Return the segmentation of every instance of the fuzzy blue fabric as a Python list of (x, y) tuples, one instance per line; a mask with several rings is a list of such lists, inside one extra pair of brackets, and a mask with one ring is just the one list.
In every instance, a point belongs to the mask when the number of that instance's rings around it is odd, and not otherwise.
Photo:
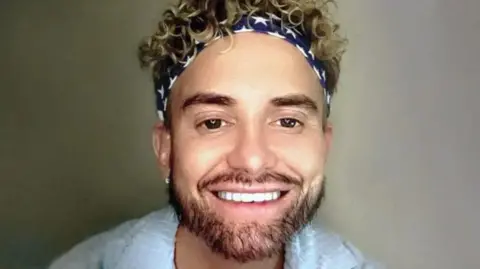
[[(93, 237), (78, 245), (55, 261), (48, 269), (174, 269), (174, 254), (175, 236), (178, 225), (178, 220), (173, 209), (169, 206), (161, 210), (150, 214), (140, 219), (127, 222), (110, 231)], [(311, 223), (307, 225), (294, 236), (286, 249), (284, 269), (378, 269), (382, 267), (366, 260), (352, 245), (344, 241), (337, 235), (327, 232), (319, 226)]]

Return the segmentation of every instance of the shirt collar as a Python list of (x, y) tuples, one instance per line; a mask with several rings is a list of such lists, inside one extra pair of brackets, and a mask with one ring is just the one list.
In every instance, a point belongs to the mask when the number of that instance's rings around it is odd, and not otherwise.
[[(106, 260), (110, 265), (106, 268), (123, 269), (130, 269), (134, 268), (145, 269), (174, 269), (174, 254), (175, 236), (178, 225), (178, 220), (172, 207), (169, 206), (161, 210), (148, 215), (137, 222), (134, 226), (120, 241), (112, 242), (111, 245), (117, 245), (117, 247), (112, 247), (107, 250), (105, 262)], [(338, 236), (327, 232), (319, 225), (307, 224), (304, 228), (295, 234), (290, 241), (286, 249), (284, 269), (310, 269), (314, 268), (323, 269), (337, 269), (354, 268), (357, 264), (355, 257)]]

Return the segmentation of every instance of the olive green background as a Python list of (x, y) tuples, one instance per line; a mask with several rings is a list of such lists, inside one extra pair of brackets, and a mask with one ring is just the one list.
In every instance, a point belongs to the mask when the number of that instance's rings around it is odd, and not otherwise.
[[(480, 2), (473, 0), (442, 1), (339, 0), (339, 16), (350, 44), (345, 60), (339, 95), (334, 99), (333, 120), (336, 128), (333, 151), (328, 167), (327, 202), (322, 213), (328, 224), (368, 254), (394, 269), (428, 269), (479, 268), (480, 186), (480, 107), (480, 52)], [(150, 149), (150, 130), (155, 119), (152, 85), (148, 74), (139, 69), (134, 52), (141, 37), (151, 33), (165, 4), (161, 1), (145, 0), (7, 1), (0, 4), (0, 269), (42, 268), (54, 257), (88, 236), (160, 207), (166, 202), (165, 187)]]

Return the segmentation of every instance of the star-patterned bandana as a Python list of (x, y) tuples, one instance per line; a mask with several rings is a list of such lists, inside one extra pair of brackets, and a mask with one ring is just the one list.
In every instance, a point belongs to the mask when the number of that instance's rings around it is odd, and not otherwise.
[[(233, 25), (232, 30), (233, 33), (256, 32), (270, 35), (284, 40), (294, 45), (305, 58), (314, 70), (319, 79), (324, 92), (327, 117), (329, 116), (332, 93), (326, 89), (326, 82), (325, 69), (323, 63), (318, 59), (314, 55), (310, 48), (310, 42), (295, 27), (291, 27), (281, 24), (281, 19), (272, 14), (269, 14), (270, 18), (255, 16), (244, 16), (240, 18), (238, 22)], [(165, 72), (161, 74), (154, 82), (156, 90), (156, 101), (158, 116), (160, 120), (164, 120), (167, 107), (168, 98), (171, 90), (176, 80), (195, 58), (208, 44), (196, 41), (196, 48), (190, 54), (186, 56), (184, 60), (172, 66)], [(212, 41), (217, 40), (223, 36), (218, 35)]]

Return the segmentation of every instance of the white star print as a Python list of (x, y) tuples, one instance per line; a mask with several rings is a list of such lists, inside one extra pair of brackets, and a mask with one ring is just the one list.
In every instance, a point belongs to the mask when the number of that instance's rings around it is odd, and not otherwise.
[(295, 32), (291, 29), (287, 27), (285, 27), (286, 31), (286, 33), (291, 35), (292, 37), (296, 39), (297, 38)]
[(170, 78), (170, 82), (169, 89), (171, 89), (173, 85), (177, 78), (177, 76), (176, 76), (172, 78)]
[(324, 92), (326, 99), (326, 103), (329, 105), (331, 102), (331, 95), (326, 92), (326, 90), (324, 90)]
[(244, 25), (243, 24), (242, 28), (239, 29), (234, 31), (235, 33), (250, 32), (254, 31), (253, 29), (249, 29)]
[(187, 56), (187, 58), (183, 66), (185, 68), (189, 65), (190, 65), (194, 58), (195, 57), (189, 56)]
[(164, 99), (163, 105), (163, 109), (166, 110), (167, 108), (168, 97)]
[(312, 59), (316, 58), (315, 57), (312, 51), (310, 49), (309, 52), (308, 52)]
[(163, 85), (159, 88), (161, 89), (157, 89), (157, 91), (161, 96), (162, 100), (164, 96), (164, 89)]
[(301, 47), (297, 44), (295, 45), (298, 50), (303, 54), (305, 58), (308, 58), (308, 56), (303, 48)]
[(283, 39), (284, 39), (286, 38), (282, 35), (276, 32), (267, 32), (269, 35)]
[(160, 121), (164, 121), (164, 116), (162, 111), (160, 110), (158, 110), (157, 113), (158, 117)]
[(314, 67), (314, 70), (317, 75), (319, 78), (319, 79), (323, 81), (323, 80), (317, 67)]
[(268, 25), (267, 22), (269, 20), (261, 17), (253, 17), (254, 21), (255, 19), (255, 24), (259, 24), (260, 23), (265, 25), (266, 26)]

